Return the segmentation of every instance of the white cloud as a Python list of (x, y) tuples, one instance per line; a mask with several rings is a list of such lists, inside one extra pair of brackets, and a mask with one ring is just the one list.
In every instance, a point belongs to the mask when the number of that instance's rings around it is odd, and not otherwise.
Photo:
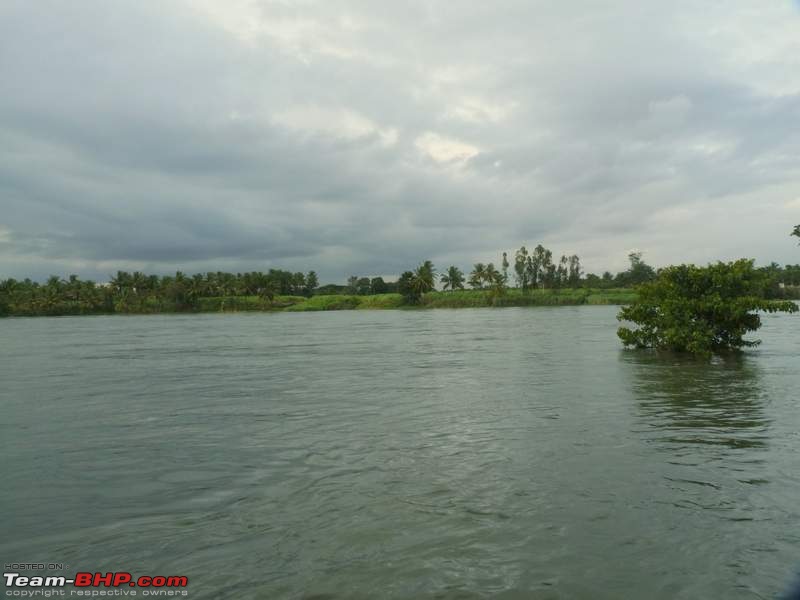
[(477, 155), (480, 152), (478, 148), (470, 144), (432, 132), (426, 132), (415, 140), (416, 147), (422, 152), (434, 160), (441, 163), (456, 162), (464, 161)]
[(346, 109), (321, 107), (311, 105), (291, 108), (281, 112), (275, 113), (272, 117), (273, 122), (294, 131), (309, 135), (320, 135), (329, 136), (346, 140), (355, 140), (374, 135), (378, 137), (382, 145), (389, 146), (396, 144), (398, 136), (397, 128), (381, 128), (372, 121), (354, 111)]

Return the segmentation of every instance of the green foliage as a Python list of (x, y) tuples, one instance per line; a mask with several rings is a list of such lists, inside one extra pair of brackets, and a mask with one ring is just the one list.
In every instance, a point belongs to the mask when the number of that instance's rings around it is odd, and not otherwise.
[(514, 268), (517, 285), (522, 289), (523, 293), (527, 292), (530, 283), (529, 276), (529, 255), (526, 247), (522, 246), (515, 254), (515, 259)]
[(398, 291), (403, 297), (405, 302), (412, 305), (419, 304), (422, 300), (423, 296), (434, 289), (435, 281), (435, 269), (431, 261), (426, 260), (412, 272), (408, 271), (403, 273), (398, 281)]
[(492, 289), (478, 290), (464, 290), (441, 292), (433, 292), (426, 295), (421, 305), (427, 308), (472, 308), (493, 306), (508, 307), (569, 305), (598, 304), (622, 304), (630, 302), (636, 298), (636, 294), (631, 290), (595, 290), (583, 288), (558, 290), (548, 289), (530, 290), (525, 294), (518, 288), (506, 288), (502, 294), (498, 296)]
[(410, 271), (403, 272), (398, 280), (397, 285), (398, 291), (403, 298), (405, 303), (412, 304), (417, 304), (421, 299), (413, 285), (414, 273)]
[(800, 225), (796, 225), (790, 235), (793, 236), (800, 238)]
[(773, 301), (765, 298), (768, 281), (764, 274), (753, 267), (753, 261), (742, 259), (731, 263), (718, 263), (703, 267), (688, 265), (674, 266), (662, 269), (655, 281), (639, 286), (639, 299), (619, 312), (618, 319), (636, 324), (638, 328), (619, 327), (618, 335), (625, 345), (641, 348), (657, 348), (706, 356), (721, 351), (757, 345), (759, 341), (745, 340), (743, 336), (761, 326), (760, 315), (751, 311), (792, 312), (799, 310), (794, 303)]
[(470, 274), (468, 282), (470, 286), (474, 289), (482, 289), (486, 276), (486, 266), (482, 263), (476, 263), (473, 268), (472, 272)]
[(316, 272), (312, 270), (307, 273), (306, 277), (305, 295), (312, 296), (316, 290), (319, 285), (319, 281)]
[(373, 277), (370, 282), (370, 294), (373, 295), (380, 294), (384, 294), (389, 291), (389, 287), (386, 283), (382, 277)]
[(464, 281), (465, 281), (463, 273), (457, 266), (450, 266), (445, 273), (440, 276), (440, 281), (444, 290), (448, 290), (464, 289)]
[[(231, 273), (219, 272), (198, 273), (190, 276), (179, 271), (172, 276), (147, 275), (143, 273), (119, 271), (104, 285), (70, 276), (65, 280), (53, 275), (44, 283), (14, 279), (0, 280), (0, 316), (72, 315), (125, 313), (202, 312), (301, 310), (328, 310), (362, 308), (396, 308), (402, 305), (421, 306), (515, 306), (569, 304), (627, 304), (637, 298), (634, 286), (654, 279), (655, 271), (643, 261), (640, 253), (630, 253), (630, 269), (614, 276), (607, 271), (601, 277), (591, 274), (583, 275), (579, 257), (564, 255), (554, 264), (552, 251), (539, 244), (530, 253), (523, 245), (513, 256), (513, 273), (517, 288), (509, 288), (509, 255), (503, 251), (499, 270), (491, 263), (476, 263), (467, 280), (459, 267), (451, 266), (438, 279), (451, 297), (443, 298), (435, 291), (436, 271), (431, 261), (425, 261), (413, 271), (407, 271), (396, 281), (386, 281), (381, 277), (350, 276), (347, 285), (332, 284), (320, 285), (316, 272), (301, 273), (275, 269), (264, 272)], [(764, 299), (800, 299), (800, 265), (780, 265), (773, 263), (757, 270), (765, 277)], [(333, 298), (311, 302), (309, 297), (325, 295)], [(466, 282), (474, 289), (462, 294)], [(792, 233), (800, 238), (800, 225)]]

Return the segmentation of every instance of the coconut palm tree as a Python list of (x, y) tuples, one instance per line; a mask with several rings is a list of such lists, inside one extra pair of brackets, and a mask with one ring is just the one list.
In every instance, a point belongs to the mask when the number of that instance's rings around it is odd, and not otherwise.
[(462, 271), (456, 266), (450, 266), (446, 272), (440, 276), (440, 281), (442, 284), (443, 289), (453, 291), (457, 289), (464, 289), (464, 276)]
[(482, 263), (476, 263), (473, 268), (473, 270), (470, 274), (469, 285), (475, 289), (482, 289), (485, 278), (485, 274), (486, 266)]
[(414, 272), (410, 283), (412, 289), (417, 297), (421, 298), (423, 294), (432, 291), (435, 286), (435, 269), (431, 261), (427, 260), (418, 267)]
[(483, 280), (490, 288), (498, 278), (502, 278), (502, 274), (496, 269), (493, 263), (489, 263), (485, 268), (483, 275)]

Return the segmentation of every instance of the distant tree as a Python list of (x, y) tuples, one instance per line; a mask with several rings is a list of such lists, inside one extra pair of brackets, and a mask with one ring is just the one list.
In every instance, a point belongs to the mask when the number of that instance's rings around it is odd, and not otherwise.
[(304, 273), (300, 272), (297, 272), (292, 275), (291, 281), (292, 289), (292, 294), (301, 295), (305, 293), (307, 288), (306, 277)]
[(483, 274), (483, 282), (486, 286), (491, 287), (497, 280), (502, 279), (502, 274), (496, 268), (493, 263), (488, 263), (485, 268)]
[(502, 255), (502, 259), (501, 266), (503, 278), (504, 280), (504, 285), (508, 280), (508, 269), (510, 265), (507, 257), (507, 253), (503, 251)]
[(585, 275), (585, 283), (586, 287), (591, 288), (597, 288), (601, 287), (601, 281), (602, 281), (600, 277), (593, 273), (590, 273)]
[(561, 287), (567, 283), (568, 275), (568, 258), (564, 255), (562, 255), (556, 268), (556, 276), (554, 282), (554, 287)]
[(382, 277), (374, 277), (370, 282), (370, 294), (383, 294), (388, 292), (389, 287), (386, 283)]
[(531, 281), (531, 285), (540, 285), (540, 287), (552, 287), (555, 277), (555, 268), (552, 263), (552, 252), (540, 244), (534, 249), (529, 262), (529, 268)]
[(271, 280), (267, 278), (263, 278), (257, 290), (257, 294), (261, 299), (271, 303), (274, 299), (278, 291), (276, 282)]
[(655, 277), (655, 273), (654, 269), (645, 263), (642, 259), (642, 253), (640, 252), (629, 253), (629, 258), (631, 266), (631, 270), (634, 275), (634, 281), (653, 279)]
[(522, 290), (523, 294), (527, 292), (528, 288), (531, 283), (530, 278), (530, 258), (526, 247), (522, 246), (515, 254), (515, 261), (514, 265), (515, 277), (518, 286)]
[(354, 275), (347, 278), (347, 283), (348, 293), (353, 294), (358, 294), (358, 287), (359, 277)]
[(317, 287), (316, 291), (316, 295), (334, 295), (345, 294), (349, 293), (349, 289), (346, 285), (326, 284)]
[(417, 268), (416, 272), (425, 279), (425, 281), (431, 283), (431, 289), (433, 289), (435, 285), (436, 275), (436, 270), (433, 264), (430, 260), (426, 260)]
[(502, 297), (506, 292), (506, 283), (507, 277), (501, 272), (496, 270), (493, 264), (489, 263), (486, 268), (484, 278), (488, 285), (493, 303), (497, 302), (498, 298)]
[(307, 273), (305, 280), (306, 285), (305, 289), (305, 293), (308, 297), (312, 296), (319, 285), (319, 281), (316, 272), (312, 270)]
[(655, 348), (706, 355), (727, 350), (758, 345), (759, 341), (744, 340), (743, 336), (761, 326), (760, 316), (753, 311), (778, 312), (794, 312), (799, 309), (794, 302), (767, 300), (765, 296), (768, 280), (764, 272), (754, 269), (752, 260), (742, 259), (731, 263), (717, 263), (704, 267), (681, 265), (664, 268), (654, 281), (640, 285), (637, 301), (619, 311), (618, 320), (634, 323), (638, 328), (619, 327), (618, 334), (624, 345), (640, 348)]
[(414, 273), (410, 271), (402, 273), (397, 282), (398, 293), (402, 295), (405, 302), (409, 304), (416, 304), (420, 302), (421, 298), (413, 284), (414, 277)]
[[(206, 288), (205, 279), (203, 275), (198, 273), (189, 278), (185, 287), (186, 293), (186, 300), (190, 306), (195, 306), (200, 298), (204, 295)], [(138, 294), (144, 291), (140, 283), (136, 288)], [(145, 278), (142, 274), (142, 280)]]
[(440, 280), (443, 289), (452, 291), (458, 289), (464, 289), (464, 276), (462, 271), (456, 266), (451, 266), (446, 270), (448, 271), (440, 276)]
[(568, 283), (571, 287), (576, 288), (580, 286), (581, 271), (580, 258), (576, 255), (572, 255), (569, 257), (568, 272)]
[(367, 277), (362, 277), (358, 279), (357, 286), (357, 295), (369, 295), (371, 292), (371, 280)]
[(420, 300), (425, 293), (432, 291), (435, 287), (435, 283), (436, 271), (431, 261), (427, 260), (414, 270), (414, 274), (411, 284)]
[(618, 275), (619, 284), (626, 286), (633, 286), (641, 284), (654, 279), (656, 275), (654, 269), (643, 261), (641, 252), (631, 252), (628, 256), (630, 263), (630, 268), (626, 271)]
[(800, 238), (800, 225), (796, 225), (790, 235), (793, 236)]
[(469, 277), (468, 284), (474, 289), (482, 289), (485, 279), (485, 272), (486, 266), (482, 263), (477, 263), (473, 265), (473, 269)]
[(131, 286), (130, 275), (126, 272), (122, 271), (118, 271), (116, 275), (111, 277), (109, 284), (115, 293), (121, 295), (130, 290)]

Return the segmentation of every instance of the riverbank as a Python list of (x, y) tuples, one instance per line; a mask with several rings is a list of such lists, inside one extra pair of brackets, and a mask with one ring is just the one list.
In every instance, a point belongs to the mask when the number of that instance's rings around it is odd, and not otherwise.
[(597, 289), (580, 288), (576, 289), (543, 289), (531, 290), (524, 294), (518, 289), (508, 289), (500, 298), (488, 290), (437, 291), (426, 294), (419, 305), (407, 305), (400, 294), (394, 293), (371, 295), (318, 295), (309, 297), (282, 295), (276, 296), (271, 300), (258, 296), (233, 296), (199, 297), (190, 304), (178, 305), (150, 295), (129, 295), (121, 302), (96, 306), (70, 301), (52, 302), (45, 305), (5, 306), (4, 316), (57, 316), (103, 314), (160, 314), (183, 313), (238, 312), (290, 312), (358, 310), (457, 308), (575, 305), (617, 305), (628, 304), (636, 299), (636, 292), (631, 288)]
[(575, 305), (602, 305), (627, 304), (636, 299), (636, 292), (631, 289), (614, 289), (602, 290), (592, 289), (532, 290), (525, 294), (517, 289), (509, 289), (502, 297), (497, 297), (487, 290), (436, 291), (425, 294), (420, 304), (410, 306), (404, 303), (401, 295), (395, 293), (371, 295), (321, 295), (308, 298), (297, 296), (277, 296), (272, 302), (253, 296), (201, 298), (198, 303), (198, 311), (203, 312), (220, 312), (253, 310), (294, 312), (344, 310), (454, 308)]

